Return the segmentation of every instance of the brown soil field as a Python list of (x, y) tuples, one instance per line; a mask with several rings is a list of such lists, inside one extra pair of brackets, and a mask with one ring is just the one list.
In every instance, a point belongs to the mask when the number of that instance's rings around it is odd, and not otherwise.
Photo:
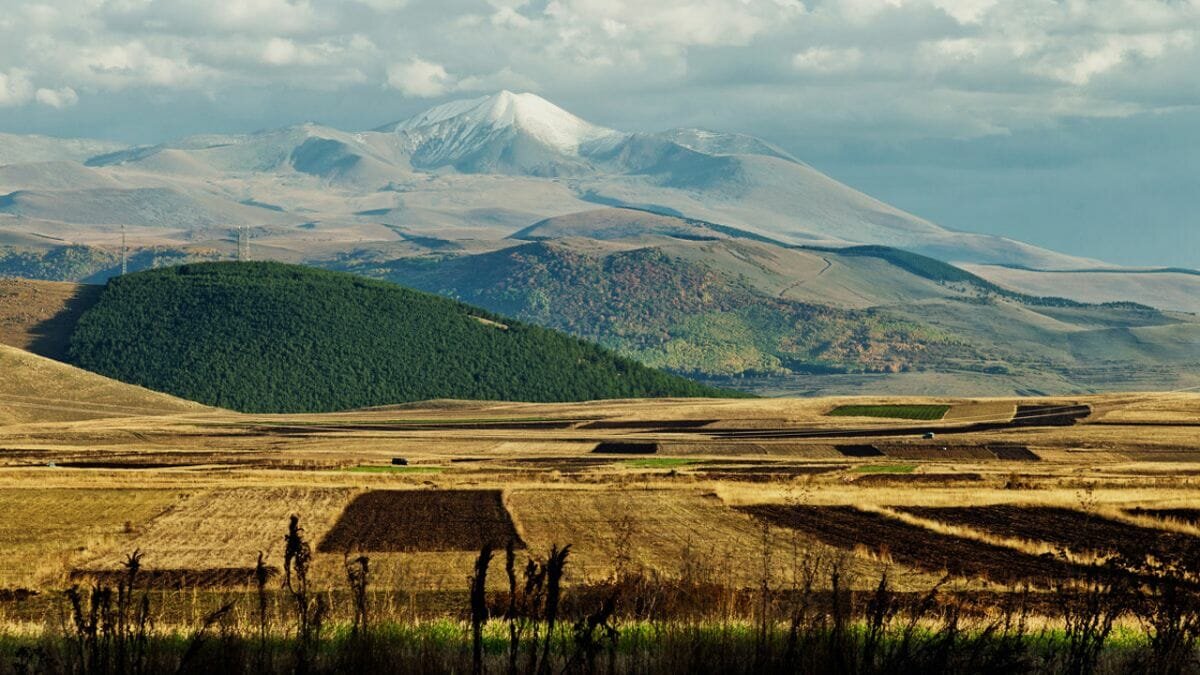
[(499, 550), (512, 541), (517, 549), (525, 547), (515, 528), (499, 490), (376, 490), (359, 495), (344, 510), (338, 520), (321, 540), (318, 550), (327, 553), (426, 551), (477, 551), (488, 543)]
[(592, 452), (602, 454), (627, 454), (638, 455), (655, 454), (659, 452), (660, 444), (654, 442), (632, 441), (604, 441), (597, 444)]
[(1129, 514), (1137, 516), (1148, 516), (1164, 520), (1172, 521), (1177, 521), (1193, 525), (1200, 525), (1200, 508), (1151, 508), (1135, 507), (1127, 510)]
[[(574, 581), (598, 581), (609, 577), (618, 565), (676, 576), (686, 569), (698, 570), (718, 583), (751, 588), (761, 577), (764, 549), (773, 551), (771, 573), (779, 584), (790, 578), (789, 562), (799, 548), (821, 545), (816, 539), (795, 539), (783, 531), (765, 532), (758, 522), (735, 509), (729, 508), (717, 494), (693, 489), (662, 486), (612, 489), (541, 489), (512, 491), (507, 500), (522, 535), (532, 551), (547, 550), (551, 544), (573, 543)], [(877, 559), (851, 559), (847, 568), (865, 580), (883, 569)], [(906, 584), (932, 583), (935, 579), (914, 570), (902, 575)]]
[(1091, 406), (1085, 404), (1071, 405), (1019, 404), (1012, 419), (1013, 423), (1018, 426), (1070, 426), (1091, 414), (1092, 410)]
[(867, 444), (853, 444), (851, 445), (840, 445), (836, 446), (837, 451), (844, 457), (866, 458), (873, 457), (883, 457), (884, 453), (876, 446)]
[(696, 473), (707, 479), (714, 480), (746, 481), (753, 482), (786, 481), (801, 477), (819, 475), (847, 469), (849, 465), (781, 465), (759, 464), (747, 466), (715, 466), (711, 468), (706, 467)]
[(889, 458), (920, 460), (992, 460), (997, 457), (988, 447), (981, 446), (933, 444), (925, 445), (889, 445), (879, 446), (880, 451)]
[(1071, 572), (1068, 566), (1061, 562), (974, 540), (939, 533), (874, 512), (863, 511), (850, 506), (823, 507), (819, 506), (763, 506), (742, 507), (745, 512), (776, 526), (795, 529), (816, 537), (832, 546), (851, 551), (863, 547), (881, 558), (937, 573), (942, 572), (959, 577), (974, 578), (982, 577), (998, 583), (1015, 584), (1026, 582), (1041, 584), (1068, 576)]
[[(237, 587), (248, 587), (254, 584), (256, 567), (233, 567), (228, 568), (172, 569), (154, 569), (138, 571), (138, 587), (162, 590), (215, 589)], [(128, 572), (124, 570), (81, 570), (73, 570), (69, 578), (72, 583), (77, 583), (111, 587), (117, 587), (127, 580)], [(279, 568), (271, 566), (268, 571), (273, 578), (279, 574)]]
[(881, 485), (945, 485), (957, 483), (969, 483), (982, 481), (983, 477), (980, 473), (959, 472), (957, 473), (914, 473), (910, 474), (892, 473), (867, 474), (857, 478), (853, 481), (853, 485), (861, 487), (871, 487)]
[(1012, 461), (1040, 461), (1041, 458), (1034, 452), (1027, 447), (1015, 444), (995, 444), (987, 447), (999, 460)]
[(1200, 538), (1186, 534), (1146, 528), (1078, 510), (1061, 507), (1038, 507), (1015, 505), (995, 505), (975, 507), (903, 507), (898, 510), (923, 518), (948, 524), (969, 527), (995, 536), (1043, 542), (1075, 552), (1123, 552), (1140, 556), (1147, 555), (1163, 558), (1174, 558), (1181, 554), (1200, 551)]

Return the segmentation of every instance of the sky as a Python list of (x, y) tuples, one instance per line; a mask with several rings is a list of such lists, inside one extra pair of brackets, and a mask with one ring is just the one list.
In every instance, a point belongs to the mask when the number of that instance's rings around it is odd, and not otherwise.
[(416, 113), (439, 102), (501, 90), (532, 91), (595, 123), (633, 132), (693, 126), (758, 135), (862, 191), (952, 229), (996, 233), (1074, 254), (1132, 265), (1200, 266), (1200, 0), (393, 0), (0, 0), (0, 131), (153, 143), (197, 132), (245, 132), (311, 120), (345, 129), (368, 129)]

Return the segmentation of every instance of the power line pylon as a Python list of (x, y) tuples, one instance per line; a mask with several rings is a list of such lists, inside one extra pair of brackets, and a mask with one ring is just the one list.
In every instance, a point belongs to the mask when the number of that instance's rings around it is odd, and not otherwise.
[(237, 260), (240, 262), (248, 262), (250, 258), (249, 232), (247, 226), (240, 226), (238, 232)]

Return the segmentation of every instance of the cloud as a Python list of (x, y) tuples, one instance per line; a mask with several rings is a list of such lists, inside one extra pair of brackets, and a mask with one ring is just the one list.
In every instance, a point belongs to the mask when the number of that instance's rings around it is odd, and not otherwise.
[(422, 98), (430, 98), (442, 96), (453, 89), (454, 81), (443, 66), (414, 57), (407, 62), (394, 64), (387, 70), (387, 85), (407, 95)]
[(507, 68), (491, 73), (458, 77), (451, 74), (441, 65), (414, 57), (405, 62), (394, 64), (388, 69), (387, 82), (388, 86), (401, 92), (407, 96), (419, 98), (435, 98), (454, 92), (468, 92), (491, 91), (503, 89), (522, 90), (535, 90), (539, 88), (536, 82)]
[(41, 104), (58, 109), (67, 108), (75, 105), (78, 101), (78, 95), (71, 87), (63, 87), (58, 89), (53, 89), (41, 88), (36, 91), (35, 98)]
[(33, 92), (33, 87), (27, 75), (19, 69), (14, 69), (7, 72), (0, 71), (0, 107), (6, 107), (23, 105), (31, 99)]
[(113, 91), (120, 91), (130, 87), (147, 86), (172, 89), (199, 87), (222, 79), (220, 71), (205, 64), (193, 63), (187, 51), (178, 49), (160, 50), (139, 39), (121, 43), (79, 47), (66, 46), (60, 52), (64, 68), (64, 79)]
[(817, 73), (829, 73), (853, 70), (862, 61), (862, 52), (857, 48), (849, 48), (837, 49), (825, 47), (811, 47), (795, 54), (792, 59), (792, 65), (796, 70)]
[(336, 3), (305, 0), (232, 0), (228, 1), (198, 0), (126, 0), (99, 4), (98, 17), (109, 27), (128, 32), (132, 31), (183, 36), (227, 33), (276, 34), (303, 34), (333, 26), (332, 11)]
[[(961, 137), (1043, 127), (1073, 116), (1129, 115), (1200, 104), (1194, 73), (1200, 69), (1200, 1), (1196, 0), (1004, 0), (594, 0), (244, 0), (222, 3), (205, 0), (59, 0), (29, 3), (0, 17), (1, 102), (10, 109), (38, 101), (38, 88), (48, 88), (42, 99), (68, 104), (66, 89), (86, 93), (89, 106), (137, 89), (159, 97), (216, 96), (241, 89), (310, 91), (315, 97), (366, 85), (418, 100), (497, 88), (531, 89), (555, 99), (578, 104), (650, 127), (664, 116), (707, 118), (697, 101), (736, 102), (744, 119), (783, 113), (790, 124), (819, 124), (839, 133)], [(633, 95), (649, 101), (655, 113), (641, 115), (618, 102)], [(295, 112), (302, 119), (320, 114), (316, 110)]]

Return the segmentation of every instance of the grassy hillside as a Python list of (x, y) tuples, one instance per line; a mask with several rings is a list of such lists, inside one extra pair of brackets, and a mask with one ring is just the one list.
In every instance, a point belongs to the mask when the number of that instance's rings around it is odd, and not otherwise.
[(71, 338), (70, 357), (77, 365), (102, 374), (194, 400), (244, 411), (327, 411), (436, 398), (543, 401), (563, 401), (629, 397), (730, 395), (641, 365), (586, 342), (540, 327), (516, 323), (448, 299), (350, 275), (276, 263), (204, 263), (142, 272), (111, 280), (95, 305), (82, 316)]
[(655, 247), (594, 256), (554, 243), (537, 242), (489, 254), (440, 260), (401, 259), (378, 266), (361, 266), (354, 269), (441, 294), (599, 342), (650, 365), (680, 372), (713, 375), (769, 374), (825, 372), (890, 372), (972, 359), (976, 351), (964, 342), (918, 322), (901, 320), (884, 311), (842, 309), (767, 296), (741, 278), (701, 263), (674, 257)]
[[(1088, 391), (1188, 385), (1196, 363), (1195, 341), (1200, 325), (1191, 317), (1165, 313), (1133, 303), (1084, 304), (1063, 299), (1034, 297), (1004, 290), (960, 269), (929, 258), (883, 247), (858, 247), (836, 250), (788, 249), (744, 241), (639, 240), (607, 242), (538, 241), (486, 253), (380, 261), (343, 259), (328, 263), (430, 291), (590, 339), (654, 367), (729, 382), (767, 394), (858, 391), (854, 387), (877, 387), (883, 377), (897, 382), (898, 390), (988, 392)], [(922, 379), (922, 373), (935, 373), (944, 379)]]
[(129, 385), (18, 349), (0, 343), (0, 417), (0, 425), (7, 424), (74, 421), (100, 418), (166, 414), (205, 411), (203, 406), (139, 387)]
[[(1050, 295), (1031, 295), (1012, 291), (996, 285), (975, 274), (956, 266), (922, 255), (890, 247), (874, 245), (866, 245), (841, 248), (808, 247), (814, 250), (833, 252), (843, 256), (875, 257), (886, 261), (910, 273), (939, 283), (950, 284), (968, 284), (985, 293), (1017, 301), (1029, 306), (1042, 307), (1088, 307), (1088, 303)], [(1152, 310), (1153, 308), (1133, 302), (1117, 301), (1100, 303), (1101, 307), (1137, 310)]]

